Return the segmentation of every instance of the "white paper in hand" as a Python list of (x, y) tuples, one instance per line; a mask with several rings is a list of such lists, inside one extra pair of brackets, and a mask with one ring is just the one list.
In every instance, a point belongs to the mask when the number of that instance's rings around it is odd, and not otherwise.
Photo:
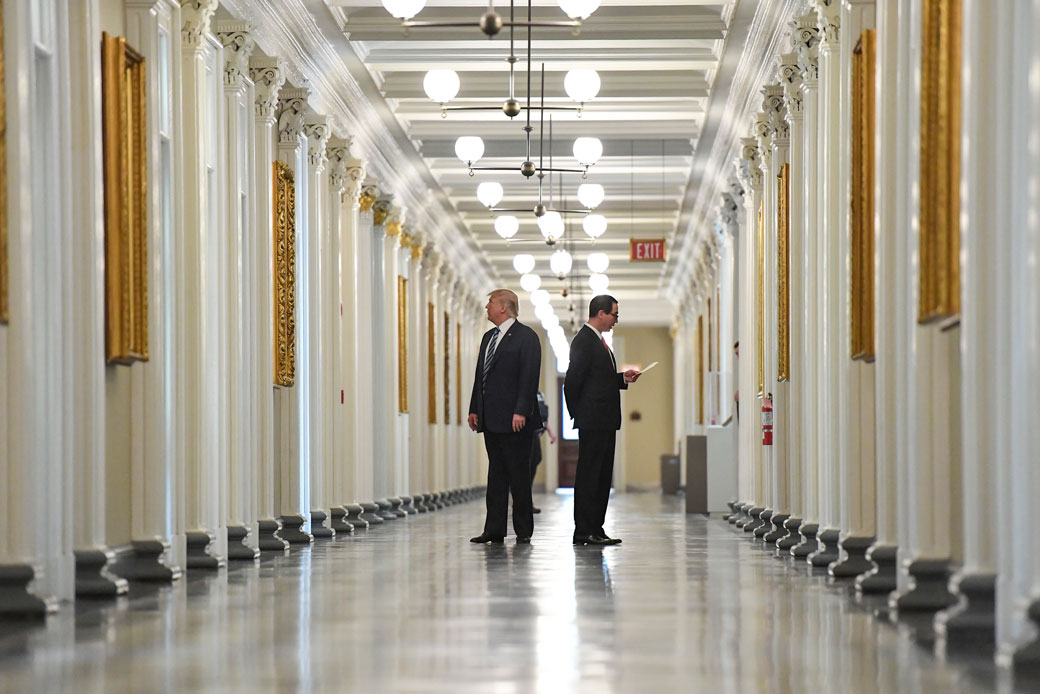
[(644, 368), (640, 371), (641, 374), (645, 373), (655, 367), (659, 362), (655, 361), (650, 364)]

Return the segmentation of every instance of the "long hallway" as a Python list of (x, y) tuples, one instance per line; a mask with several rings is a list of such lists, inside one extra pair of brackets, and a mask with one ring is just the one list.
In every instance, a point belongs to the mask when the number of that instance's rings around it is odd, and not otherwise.
[[(991, 660), (947, 666), (893, 625), (847, 598), (848, 584), (830, 585), (822, 572), (806, 580), (807, 567), (772, 557), (724, 521), (682, 513), (681, 499), (648, 493), (614, 495), (607, 530), (625, 541), (620, 547), (572, 547), (570, 495), (535, 496), (542, 508), (532, 546), (471, 544), (465, 540), (482, 524), (482, 502), (466, 503), (316, 543), (299, 551), (214, 573), (188, 573), (187, 579), (157, 588), (135, 582), (128, 597), (102, 602), (83, 601), (50, 617), (45, 626), (4, 625), (0, 674), (2, 692), (448, 692), (687, 691), (710, 692), (999, 692)], [(1017, 691), (1036, 691), (1020, 680)]]

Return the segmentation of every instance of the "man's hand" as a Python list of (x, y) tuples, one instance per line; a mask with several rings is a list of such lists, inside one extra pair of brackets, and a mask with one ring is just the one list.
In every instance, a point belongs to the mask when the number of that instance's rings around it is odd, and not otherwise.
[(478, 423), (477, 415), (474, 413), (468, 414), (468, 423), (471, 430), (476, 431)]
[(624, 379), (626, 383), (633, 383), (638, 379), (641, 374), (641, 372), (635, 369), (628, 369), (624, 374)]
[(518, 432), (522, 430), (525, 425), (526, 421), (526, 417), (518, 414), (514, 414), (512, 420), (512, 429), (514, 432)]

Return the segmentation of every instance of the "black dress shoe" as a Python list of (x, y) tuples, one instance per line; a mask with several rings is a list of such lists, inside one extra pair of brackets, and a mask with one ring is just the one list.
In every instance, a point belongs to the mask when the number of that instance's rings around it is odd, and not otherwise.
[(531, 537), (527, 536), (529, 537), (517, 537), (516, 540), (516, 544), (530, 544), (531, 542)]
[(485, 533), (470, 539), (470, 543), (485, 544), (500, 544), (504, 542), (504, 538), (501, 536), (494, 536)]
[(574, 545), (591, 545), (604, 546), (612, 544), (616, 544), (606, 538), (594, 535), (579, 536), (577, 535), (573, 537), (572, 541)]
[(537, 507), (533, 507), (531, 511), (535, 514), (539, 514), (541, 513), (541, 509)]
[(605, 534), (600, 536), (601, 539), (606, 541), (606, 544), (614, 545), (617, 544), (621, 544), (622, 540), (619, 538), (611, 538)]

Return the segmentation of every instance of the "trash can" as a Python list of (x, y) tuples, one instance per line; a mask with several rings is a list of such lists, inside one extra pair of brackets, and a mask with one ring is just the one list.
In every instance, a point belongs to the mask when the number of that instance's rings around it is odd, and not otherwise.
[(673, 495), (678, 493), (680, 486), (680, 457), (675, 454), (662, 454), (660, 457), (662, 493), (665, 495)]

